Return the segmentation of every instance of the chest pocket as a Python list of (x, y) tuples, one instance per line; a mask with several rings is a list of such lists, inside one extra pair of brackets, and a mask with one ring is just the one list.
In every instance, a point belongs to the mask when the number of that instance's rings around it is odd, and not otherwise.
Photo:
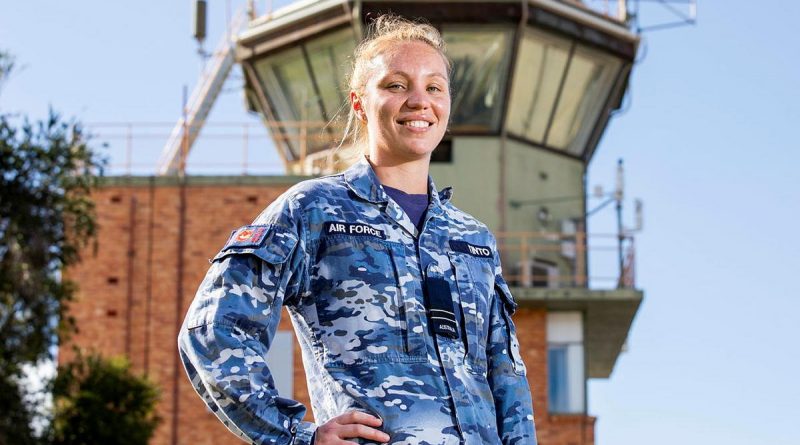
[(328, 367), (338, 367), (381, 362), (421, 362), (426, 360), (423, 349), (418, 348), (414, 351), (409, 350), (405, 303), (401, 281), (408, 273), (402, 258), (404, 247), (400, 244), (365, 236), (329, 235), (320, 240), (318, 252), (311, 271), (311, 290), (314, 297), (317, 316), (316, 330), (325, 350), (324, 364)]
[(494, 287), (494, 266), (491, 258), (482, 258), (459, 252), (450, 252), (449, 257), (455, 273), (464, 319), (464, 328), (467, 338), (467, 357), (468, 369), (475, 374), (486, 374), (487, 369), (486, 346), (489, 326), (488, 320), (490, 295)]

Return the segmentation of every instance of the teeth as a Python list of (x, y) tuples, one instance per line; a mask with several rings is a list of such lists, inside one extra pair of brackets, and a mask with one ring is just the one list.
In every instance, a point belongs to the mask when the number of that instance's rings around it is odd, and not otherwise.
[(421, 128), (427, 127), (430, 125), (427, 121), (415, 120), (413, 121), (408, 121), (404, 122), (404, 125), (407, 126)]

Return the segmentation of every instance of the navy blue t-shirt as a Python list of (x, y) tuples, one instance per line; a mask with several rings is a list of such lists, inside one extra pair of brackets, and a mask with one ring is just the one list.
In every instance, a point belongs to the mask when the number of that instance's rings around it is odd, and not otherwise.
[(396, 203), (400, 205), (418, 229), (421, 230), (421, 226), (429, 203), (428, 194), (409, 194), (401, 190), (383, 185), (385, 191)]

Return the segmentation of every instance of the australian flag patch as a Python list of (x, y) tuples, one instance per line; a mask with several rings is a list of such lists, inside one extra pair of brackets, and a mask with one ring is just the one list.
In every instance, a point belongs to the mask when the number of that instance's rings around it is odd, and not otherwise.
[(260, 225), (248, 225), (233, 231), (223, 250), (232, 247), (259, 247), (264, 240), (268, 232), (268, 226)]

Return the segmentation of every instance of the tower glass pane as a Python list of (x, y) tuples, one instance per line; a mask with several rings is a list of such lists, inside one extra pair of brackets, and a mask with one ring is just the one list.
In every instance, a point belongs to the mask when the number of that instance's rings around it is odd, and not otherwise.
[(548, 402), (549, 412), (562, 413), (569, 411), (568, 369), (567, 360), (567, 350), (566, 346), (560, 345), (559, 346), (549, 345), (547, 358), (548, 368)]
[(345, 74), (349, 71), (349, 60), (353, 53), (355, 46), (353, 29), (347, 28), (308, 42), (305, 46), (314, 75), (321, 95), (325, 117), (329, 120), (334, 118), (344, 105), (346, 100)]
[(543, 142), (558, 94), (560, 84), (568, 61), (571, 42), (566, 39), (527, 28), (522, 38), (517, 58), (507, 124), (508, 132), (540, 144)]
[(452, 130), (468, 132), (491, 132), (498, 131), (503, 108), (504, 96), (513, 30), (508, 28), (493, 26), (482, 27), (457, 25), (443, 25), (442, 33), (447, 45), (447, 52), (452, 64), (451, 84), (452, 102), (450, 122)]
[(277, 118), (284, 127), (283, 131), (279, 133), (279, 138), (285, 138), (290, 149), (296, 158), (300, 157), (303, 151), (311, 152), (323, 146), (326, 141), (317, 134), (320, 130), (312, 127), (304, 130), (301, 121), (323, 122), (323, 118), (316, 92), (301, 48), (296, 47), (258, 61), (254, 65), (256, 71), (267, 92)]
[(563, 150), (575, 155), (582, 155), (587, 141), (611, 91), (622, 64), (621, 59), (578, 44), (573, 54), (551, 126), (545, 145)]

